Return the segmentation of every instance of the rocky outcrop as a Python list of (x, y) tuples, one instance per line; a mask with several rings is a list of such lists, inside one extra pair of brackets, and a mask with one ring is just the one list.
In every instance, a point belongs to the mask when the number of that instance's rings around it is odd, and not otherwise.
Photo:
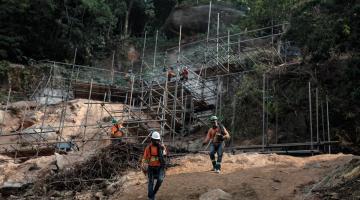
[[(173, 36), (178, 34), (180, 25), (182, 25), (182, 32), (184, 37), (189, 36), (196, 33), (206, 33), (208, 24), (208, 19), (209, 5), (202, 5), (200, 6), (175, 8), (166, 21), (163, 28), (168, 36)], [(216, 5), (212, 6), (211, 24), (215, 26), (217, 19), (217, 13), (220, 13), (220, 24), (225, 25), (229, 25), (235, 22), (245, 15), (243, 11), (238, 10), (228, 7)]]
[(202, 194), (199, 199), (200, 200), (230, 200), (232, 199), (232, 195), (220, 189), (213, 189), (215, 190), (211, 190), (206, 193)]

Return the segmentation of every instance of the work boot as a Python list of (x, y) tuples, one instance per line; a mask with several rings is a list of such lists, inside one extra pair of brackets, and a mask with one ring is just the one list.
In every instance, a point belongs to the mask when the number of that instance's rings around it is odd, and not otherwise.
[(216, 161), (212, 161), (212, 165), (214, 170), (216, 169)]

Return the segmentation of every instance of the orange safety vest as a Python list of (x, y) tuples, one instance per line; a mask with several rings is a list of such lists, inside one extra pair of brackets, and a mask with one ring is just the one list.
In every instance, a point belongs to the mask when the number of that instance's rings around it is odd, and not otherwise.
[(119, 128), (119, 125), (113, 125), (111, 129), (111, 134), (112, 132), (111, 136), (114, 138), (118, 138), (123, 136), (123, 132), (119, 129), (124, 127), (120, 126)]
[[(158, 154), (158, 147), (151, 144), (145, 148), (143, 158), (143, 162), (148, 163), (149, 166), (159, 166), (161, 165)], [(165, 150), (166, 152), (166, 149)]]

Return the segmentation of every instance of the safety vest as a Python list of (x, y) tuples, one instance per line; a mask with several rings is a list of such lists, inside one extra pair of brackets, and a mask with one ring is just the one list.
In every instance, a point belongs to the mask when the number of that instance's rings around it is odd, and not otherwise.
[(118, 138), (123, 136), (123, 133), (120, 129), (122, 129), (122, 127), (120, 128), (119, 125), (114, 125), (111, 130), (112, 134), (111, 136), (114, 138)]
[(161, 166), (161, 164), (159, 158), (159, 149), (158, 147), (151, 144), (147, 146), (144, 151), (143, 162), (148, 163), (149, 166)]

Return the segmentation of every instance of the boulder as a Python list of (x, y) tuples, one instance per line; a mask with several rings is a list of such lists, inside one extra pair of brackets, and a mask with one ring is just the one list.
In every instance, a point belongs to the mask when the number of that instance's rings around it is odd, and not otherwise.
[(223, 191), (224, 190), (218, 189), (213, 189), (215, 190), (211, 190), (203, 194), (199, 197), (199, 200), (230, 200), (232, 199), (232, 195)]
[(0, 194), (4, 195), (2, 196), (7, 196), (16, 194), (21, 190), (23, 190), (23, 188), (28, 186), (30, 184), (26, 182), (21, 182), (9, 179), (8, 181), (4, 182), (2, 186), (0, 188)]
[(60, 171), (61, 170), (63, 169), (67, 166), (68, 166), (73, 163), (73, 162), (66, 157), (66, 156), (56, 153), (55, 152), (56, 164), (56, 165)]
[[(182, 25), (182, 33), (184, 37), (192, 35), (198, 33), (207, 33), (209, 5), (199, 5), (201, 6), (186, 7), (182, 7), (176, 8), (171, 12), (164, 25), (164, 29), (168, 37), (178, 35), (180, 25)], [(236, 22), (243, 16), (245, 16), (245, 12), (228, 7), (224, 6), (217, 5), (213, 5), (212, 8), (211, 22), (212, 26), (215, 26), (217, 19), (217, 13), (220, 13), (220, 24), (225, 25), (229, 25)]]
[(27, 108), (35, 108), (38, 104), (37, 105), (36, 101), (16, 101), (18, 102), (11, 103), (9, 104), (8, 109), (10, 110), (14, 109), (17, 110), (17, 109), (21, 110), (25, 110)]

